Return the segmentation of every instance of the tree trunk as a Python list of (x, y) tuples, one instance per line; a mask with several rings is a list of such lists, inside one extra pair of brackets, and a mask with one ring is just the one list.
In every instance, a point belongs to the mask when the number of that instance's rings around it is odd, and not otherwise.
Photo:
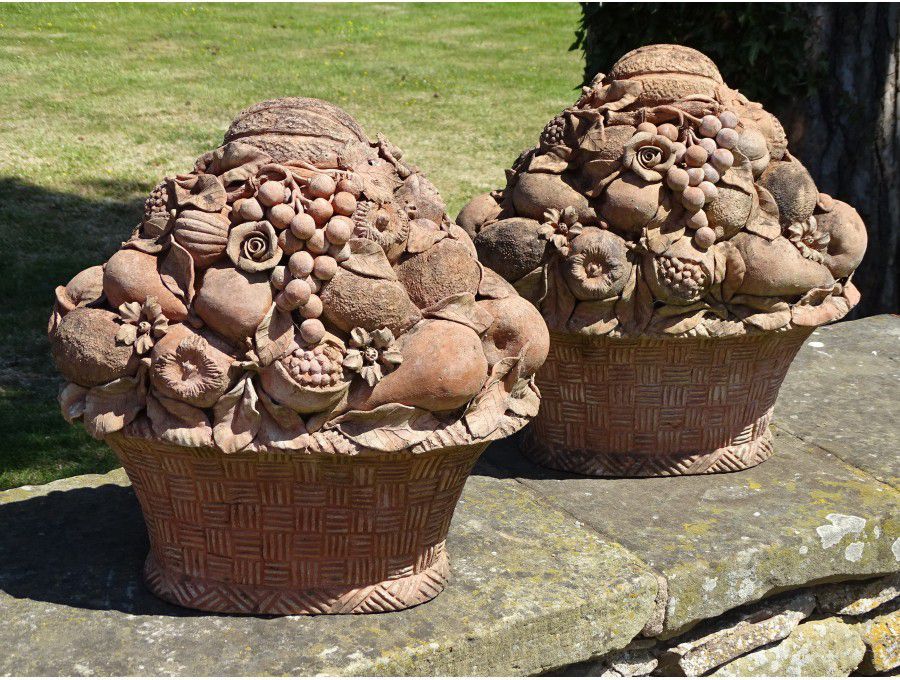
[(817, 4), (809, 7), (813, 17), (812, 59), (822, 59), (828, 69), (823, 83), (814, 96), (805, 101), (794, 102), (788, 110), (778, 111), (788, 132), (791, 150), (811, 172), (820, 190), (854, 206), (867, 225), (869, 237), (868, 251), (853, 280), (864, 294), (855, 316), (900, 311), (900, 143), (900, 70), (900, 5), (867, 3), (845, 4)]

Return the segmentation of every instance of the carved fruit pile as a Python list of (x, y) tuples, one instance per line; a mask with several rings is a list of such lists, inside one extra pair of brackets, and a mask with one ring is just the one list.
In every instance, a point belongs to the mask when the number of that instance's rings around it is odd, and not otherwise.
[(629, 52), (612, 67), (609, 75), (599, 74), (575, 104), (550, 121), (540, 135), (538, 146), (522, 154), (508, 173), (506, 188), (473, 198), (456, 219), (472, 238), (482, 262), (498, 272), (540, 309), (551, 330), (592, 334), (630, 335), (653, 334), (716, 336), (818, 325), (844, 316), (860, 299), (850, 278), (864, 255), (867, 239), (864, 225), (853, 207), (820, 193), (803, 165), (789, 153), (783, 128), (775, 117), (724, 83), (714, 63), (698, 51), (675, 45), (652, 45)]
[(539, 404), (531, 378), (546, 356), (549, 338), (537, 312), (495, 273), (481, 266), (469, 235), (448, 219), (438, 192), (386, 139), (370, 140), (348, 114), (318, 99), (285, 99), (261, 103), (242, 113), (233, 123), (222, 146), (198, 158), (193, 171), (163, 180), (146, 199), (142, 223), (106, 264), (87, 269), (59, 288), (49, 330), (54, 359), (67, 382), (59, 400), (69, 421), (80, 419), (96, 438), (121, 430), (186, 446), (215, 446), (227, 453), (248, 450), (335, 450), (336, 445), (397, 450), (413, 445), (437, 427), (455, 428), (456, 437), (484, 438), (499, 428), (505, 416), (531, 417)]

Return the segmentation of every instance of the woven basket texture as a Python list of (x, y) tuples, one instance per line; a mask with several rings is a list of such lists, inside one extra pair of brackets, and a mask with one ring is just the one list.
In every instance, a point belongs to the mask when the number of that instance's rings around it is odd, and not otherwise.
[(445, 540), (455, 507), (468, 474), (487, 443), (441, 448), (423, 453), (362, 451), (354, 455), (315, 453), (249, 453), (225, 455), (213, 448), (191, 448), (119, 434), (106, 438), (122, 462), (138, 497), (150, 535), (151, 551), (144, 569), (148, 585), (157, 596), (183, 606), (215, 612), (273, 614), (367, 613), (401, 610), (432, 599), (443, 589), (449, 574)]
[(751, 334), (726, 338), (595, 337), (551, 332), (551, 353), (536, 378), (543, 397), (539, 413), (523, 439), (525, 454), (540, 465), (559, 470), (594, 476), (661, 476), (736, 471), (759, 464), (772, 454), (772, 438), (768, 428), (779, 388), (796, 353), (813, 329), (798, 328), (783, 332)]

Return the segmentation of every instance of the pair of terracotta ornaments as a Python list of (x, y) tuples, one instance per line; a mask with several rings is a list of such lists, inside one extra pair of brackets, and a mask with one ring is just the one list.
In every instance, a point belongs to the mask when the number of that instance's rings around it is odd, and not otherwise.
[(146, 201), (143, 221), (106, 264), (89, 268), (58, 289), (49, 331), (54, 360), (67, 381), (60, 398), (63, 414), (109, 444), (121, 459), (141, 504), (152, 543), (144, 574), (152, 591), (168, 601), (208, 611), (281, 614), (354, 613), (397, 610), (429, 600), (442, 591), (449, 574), (444, 538), (470, 468), (488, 444), (532, 424), (523, 438), (525, 454), (550, 468), (598, 476), (653, 476), (738, 470), (758, 464), (773, 452), (768, 426), (778, 388), (798, 348), (816, 326), (844, 316), (860, 297), (850, 280), (865, 251), (866, 229), (852, 207), (819, 192), (803, 165), (791, 155), (779, 120), (724, 83), (714, 63), (694, 49), (658, 44), (628, 53), (542, 130), (539, 144), (516, 159), (504, 189), (474, 198), (452, 223), (436, 188), (383, 136), (372, 142), (349, 114), (320, 100), (292, 98), (263, 102), (238, 115), (220, 147), (198, 158), (193, 171), (161, 181)]

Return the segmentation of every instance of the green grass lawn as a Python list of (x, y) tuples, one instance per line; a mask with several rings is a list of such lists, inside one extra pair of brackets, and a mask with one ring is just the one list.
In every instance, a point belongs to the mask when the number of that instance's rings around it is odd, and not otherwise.
[(104, 262), (137, 223), (144, 194), (163, 176), (191, 168), (195, 156), (218, 145), (231, 118), (244, 107), (267, 98), (296, 95), (325, 98), (349, 110), (372, 135), (382, 131), (436, 182), (453, 216), (472, 195), (503, 184), (503, 171), (523, 149), (535, 143), (544, 122), (574, 99), (582, 70), (581, 55), (568, 51), (578, 19), (579, 5), (351, 5), (0, 5), (0, 237), (3, 243), (0, 278), (0, 488), (37, 483), (74, 474), (105, 471), (117, 465), (107, 448), (64, 422), (55, 403), (58, 384), (44, 334), (54, 288), (88, 265)]

